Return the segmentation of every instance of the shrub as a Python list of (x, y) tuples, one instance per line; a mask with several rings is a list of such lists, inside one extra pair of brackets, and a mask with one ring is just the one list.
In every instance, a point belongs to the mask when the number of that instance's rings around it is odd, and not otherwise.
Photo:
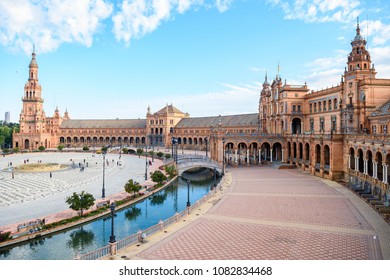
[(2, 242), (12, 239), (11, 234), (11, 232), (0, 232), (0, 242)]

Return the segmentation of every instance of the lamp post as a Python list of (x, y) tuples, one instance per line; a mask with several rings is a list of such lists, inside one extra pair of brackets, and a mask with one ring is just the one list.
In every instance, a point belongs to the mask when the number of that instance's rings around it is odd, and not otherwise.
[(114, 222), (115, 210), (115, 206), (116, 206), (115, 202), (113, 202), (110, 204), (111, 216), (111, 234), (109, 242), (111, 243), (115, 243), (116, 242), (114, 232)]
[(213, 180), (214, 184), (213, 182), (214, 189), (217, 185), (216, 182), (216, 175), (217, 171), (216, 173), (216, 167), (214, 167), (213, 172)]
[(173, 136), (172, 138), (172, 148), (171, 150), (172, 154), (172, 158), (174, 162), (174, 142), (175, 138)]
[(102, 153), (103, 157), (103, 179), (102, 194), (102, 198), (105, 198), (105, 160), (106, 152), (104, 149)]
[(191, 205), (190, 200), (190, 180), (187, 180), (187, 207), (188, 209)]
[(152, 140), (152, 161), (154, 164), (154, 141), (153, 136), (151, 140)]
[(225, 144), (226, 140), (224, 137), (222, 140), (223, 145), (222, 149), (223, 147), (223, 159), (222, 172), (222, 176), (226, 175), (225, 174)]
[(208, 142), (208, 137), (205, 137), (206, 151), (206, 157), (208, 157), (208, 146), (207, 148)]
[(119, 159), (121, 159), (122, 147), (122, 139), (119, 140), (120, 146), (119, 155)]
[(147, 174), (148, 167), (147, 154), (147, 146), (145, 146), (145, 180), (146, 180), (148, 179)]

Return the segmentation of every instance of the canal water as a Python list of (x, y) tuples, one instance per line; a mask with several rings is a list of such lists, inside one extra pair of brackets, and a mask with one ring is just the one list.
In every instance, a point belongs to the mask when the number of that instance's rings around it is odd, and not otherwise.
[[(90, 223), (49, 236), (26, 243), (20, 244), (15, 247), (6, 249), (0, 249), (0, 260), (69, 260), (74, 259), (77, 255), (81, 255), (95, 250), (108, 244), (111, 233), (111, 217), (104, 217)], [(187, 182), (180, 177), (166, 188), (132, 206), (122, 209), (115, 214), (115, 235), (117, 241), (135, 233), (139, 230), (145, 229), (153, 225), (157, 224), (160, 220), (164, 220), (185, 209), (187, 201)], [(211, 179), (200, 181), (191, 181), (190, 186), (190, 198), (191, 204), (203, 197), (208, 193), (213, 182), (212, 177)]]

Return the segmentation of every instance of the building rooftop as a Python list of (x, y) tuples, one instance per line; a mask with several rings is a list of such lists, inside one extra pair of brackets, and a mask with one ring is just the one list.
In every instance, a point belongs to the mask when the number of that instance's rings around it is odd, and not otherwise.
[(378, 107), (375, 111), (375, 112), (372, 113), (371, 116), (375, 116), (390, 115), (390, 100), (389, 100), (382, 105)]
[(177, 124), (176, 128), (197, 127), (209, 127), (218, 125), (220, 122), (222, 126), (248, 126), (253, 125), (253, 126), (257, 125), (258, 121), (258, 113), (252, 114), (233, 115), (223, 116), (199, 117), (187, 118), (183, 119)]
[(101, 128), (99, 129), (108, 128), (146, 128), (146, 119), (112, 119), (106, 120), (102, 119), (100, 120), (94, 119), (96, 120), (91, 120), (64, 120), (59, 128), (63, 129), (76, 128), (82, 129), (91, 128)]

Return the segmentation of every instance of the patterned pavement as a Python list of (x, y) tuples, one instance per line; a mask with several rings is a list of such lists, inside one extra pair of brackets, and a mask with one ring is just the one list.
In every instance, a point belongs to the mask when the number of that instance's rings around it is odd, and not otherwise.
[(206, 260), (210, 259), (221, 260), (254, 260), (258, 259), (283, 260), (355, 260), (390, 259), (390, 226), (366, 204), (355, 195), (333, 182), (309, 175), (297, 170), (280, 170), (268, 167), (229, 168), (233, 180), (230, 187), (216, 204), (191, 223), (176, 230), (166, 237), (155, 240), (151, 237), (148, 245), (142, 245), (136, 249), (126, 249), (118, 253), (121, 258), (174, 260)]

